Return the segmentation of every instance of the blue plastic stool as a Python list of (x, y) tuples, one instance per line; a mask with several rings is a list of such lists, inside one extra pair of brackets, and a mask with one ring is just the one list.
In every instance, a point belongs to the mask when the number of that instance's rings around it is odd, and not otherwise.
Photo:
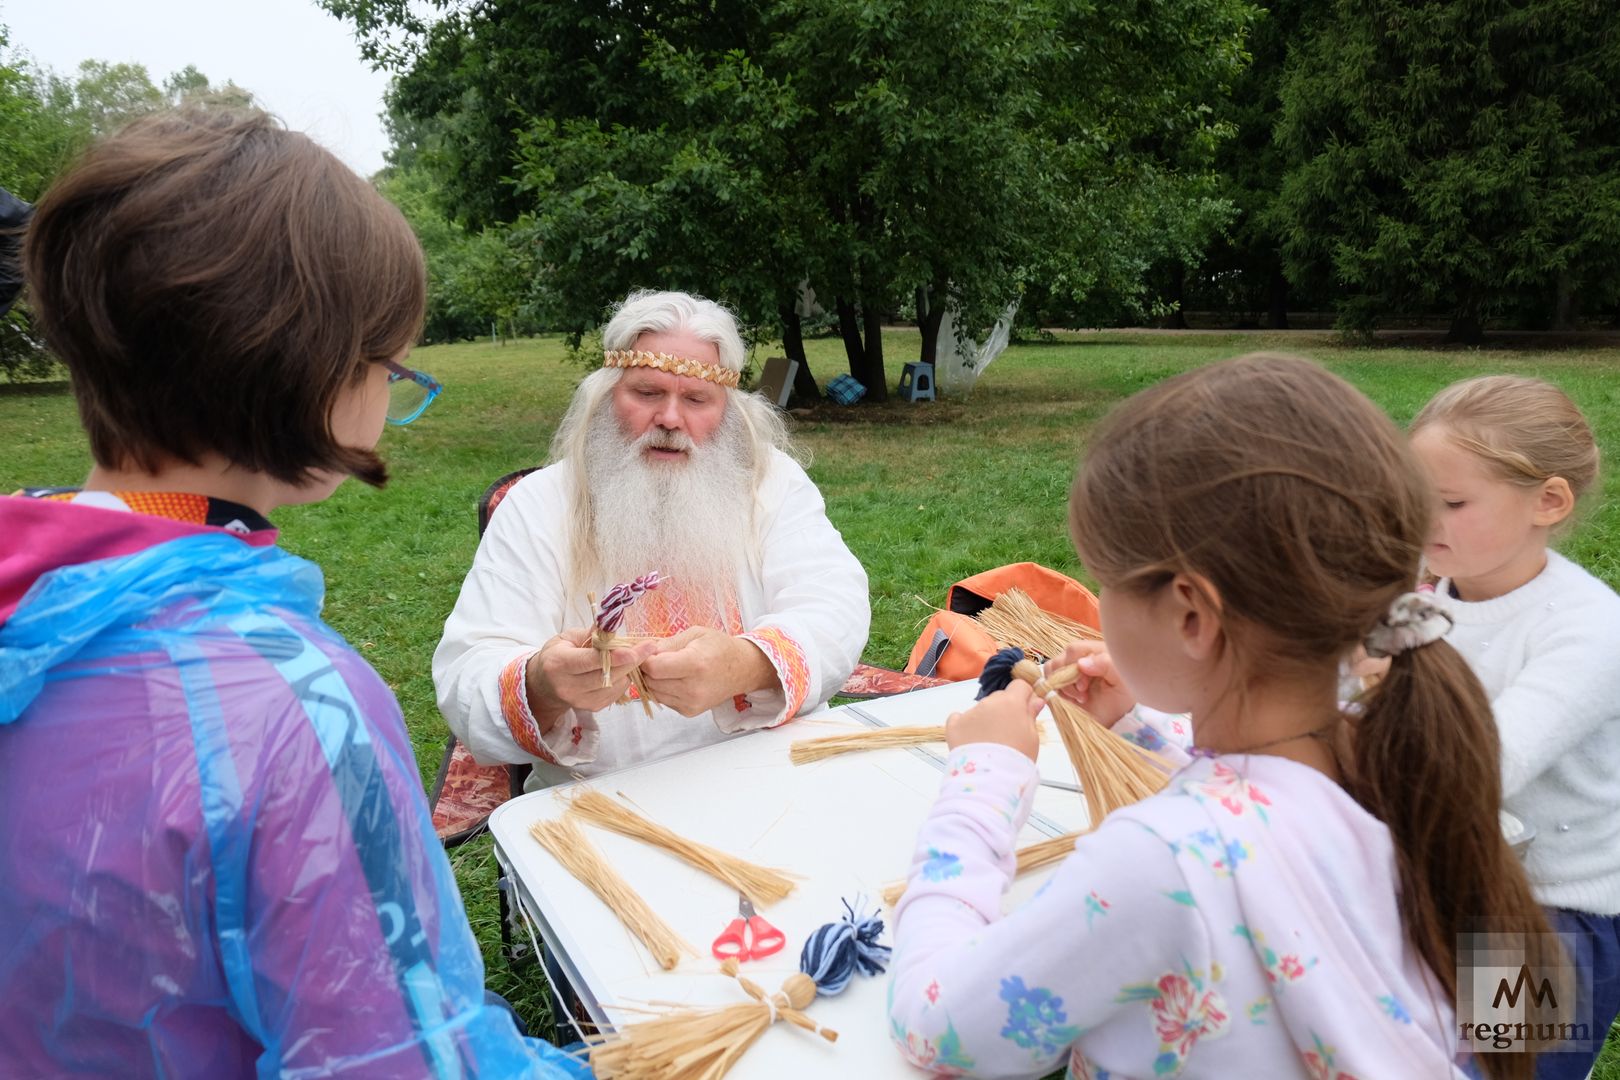
[(917, 362), (904, 364), (898, 387), (899, 396), (909, 401), (935, 400), (934, 375), (934, 364)]

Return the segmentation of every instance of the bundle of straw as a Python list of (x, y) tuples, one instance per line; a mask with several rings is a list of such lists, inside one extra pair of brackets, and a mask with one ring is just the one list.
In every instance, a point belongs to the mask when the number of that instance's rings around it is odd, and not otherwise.
[(1012, 675), (1031, 684), (1037, 694), (1047, 701), (1054, 723), (1078, 778), (1088, 806), (1089, 821), (1093, 829), (1115, 809), (1133, 804), (1163, 789), (1172, 766), (1166, 759), (1119, 736), (1097, 723), (1083, 708), (1058, 692), (1080, 679), (1078, 665), (1070, 665), (1045, 675), (1035, 662), (1023, 658), (1012, 667)]
[[(644, 638), (621, 636), (616, 632), (627, 610), (646, 592), (657, 589), (663, 582), (657, 570), (616, 586), (608, 592), (598, 610), (594, 593), (587, 593), (587, 601), (595, 612), (590, 645), (599, 653), (603, 688), (611, 686), (611, 654), (614, 649), (633, 645)], [(647, 717), (652, 718), (652, 706), (657, 703), (645, 686), (639, 667), (635, 665), (628, 673), (629, 682), (634, 688)], [(628, 693), (619, 699), (619, 705), (630, 700)]]
[(1017, 588), (1009, 588), (974, 617), (1001, 647), (1016, 647), (1049, 658), (1058, 657), (1070, 643), (1079, 640), (1101, 640), (1101, 633), (1094, 628), (1040, 608), (1026, 592)]
[(802, 1012), (816, 997), (816, 985), (805, 973), (792, 973), (773, 996), (739, 973), (736, 959), (723, 962), (721, 972), (735, 978), (752, 1000), (734, 1005), (680, 1010), (626, 1026), (616, 1032), (592, 1037), (588, 1063), (600, 1080), (716, 1080), (723, 1075), (779, 1018), (834, 1043), (838, 1033), (817, 1024)]
[(1018, 850), (1016, 854), (1017, 862), (1016, 874), (1020, 875), (1036, 870), (1060, 861), (1073, 852), (1075, 844), (1081, 833), (1069, 833), (1032, 844)]
[(790, 760), (795, 765), (807, 764), (846, 753), (900, 747), (905, 747), (945, 741), (946, 735), (944, 726), (897, 727), (863, 730), (793, 742), (790, 747)]
[[(900, 747), (907, 747), (947, 741), (945, 726), (916, 726), (869, 729), (793, 742), (790, 746), (790, 761), (796, 765), (807, 764), (842, 754)], [(1044, 726), (1039, 733), (1044, 742), (1046, 737)]]
[(531, 825), (531, 834), (575, 877), (597, 894), (619, 919), (644, 945), (665, 971), (677, 966), (682, 952), (696, 956), (695, 950), (678, 935), (604, 859), (598, 850), (572, 820), (564, 819), (537, 822)]
[[(1038, 842), (1019, 849), (1016, 853), (1017, 862), (1015, 875), (1020, 876), (1060, 861), (1073, 852), (1075, 843), (1081, 833), (1070, 833)], [(884, 889), (882, 895), (883, 902), (889, 906), (896, 905), (905, 892), (908, 882), (900, 881), (891, 884)]]
[(724, 882), (745, 895), (759, 908), (783, 899), (795, 889), (797, 883), (781, 871), (760, 866), (715, 848), (689, 840), (663, 826), (648, 819), (598, 791), (585, 788), (569, 803), (571, 812), (594, 824), (668, 851), (694, 867)]

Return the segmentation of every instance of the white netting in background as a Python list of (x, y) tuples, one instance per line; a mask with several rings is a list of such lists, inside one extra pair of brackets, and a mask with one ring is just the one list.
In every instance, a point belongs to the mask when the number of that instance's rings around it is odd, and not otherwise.
[(954, 309), (948, 306), (940, 324), (936, 357), (936, 381), (939, 394), (948, 397), (965, 397), (970, 393), (978, 377), (1007, 346), (1018, 305), (1016, 299), (1007, 308), (983, 344), (958, 336)]

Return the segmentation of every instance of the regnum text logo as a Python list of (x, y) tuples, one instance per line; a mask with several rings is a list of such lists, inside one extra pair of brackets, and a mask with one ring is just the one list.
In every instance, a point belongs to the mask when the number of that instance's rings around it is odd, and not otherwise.
[(1521, 1052), (1558, 1046), (1566, 1050), (1593, 1050), (1590, 971), (1583, 972), (1570, 958), (1576, 955), (1575, 935), (1478, 932), (1459, 935), (1457, 979), (1457, 1019), (1460, 1045), (1475, 1052)]

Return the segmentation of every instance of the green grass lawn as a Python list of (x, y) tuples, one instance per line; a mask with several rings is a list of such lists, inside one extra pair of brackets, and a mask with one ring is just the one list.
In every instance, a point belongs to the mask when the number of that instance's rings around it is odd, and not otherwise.
[[(1403, 423), (1440, 387), (1470, 375), (1508, 371), (1545, 377), (1563, 386), (1593, 421), (1607, 461), (1620, 462), (1620, 348), (1544, 351), (1351, 348), (1329, 335), (1100, 333), (1013, 347), (985, 373), (969, 401), (819, 410), (795, 429), (834, 522), (871, 576), (873, 618), (867, 661), (900, 668), (924, 620), (951, 581), (1011, 561), (1032, 560), (1084, 578), (1066, 538), (1064, 505), (1081, 438), (1106, 409), (1130, 393), (1181, 370), (1260, 348), (1284, 349), (1316, 358), (1351, 381)], [(431, 778), (447, 731), (435, 707), (429, 669), (431, 654), (476, 546), (475, 500), (495, 477), (539, 462), (583, 368), (568, 362), (559, 341), (544, 339), (504, 345), (477, 344), (421, 348), (411, 362), (442, 380), (446, 390), (419, 422), (387, 432), (381, 447), (394, 473), (386, 492), (350, 482), (324, 504), (278, 512), (285, 548), (321, 563), (327, 578), (327, 619), (371, 661), (400, 697), (425, 780)], [(80, 482), (90, 462), (65, 389), (0, 387), (0, 488)], [(535, 971), (509, 972), (498, 953), (493, 863), (486, 841), (465, 846), (451, 855), (490, 969), (490, 983), (537, 1021), (545, 1014), (543, 984)], [(1620, 586), (1620, 469), (1605, 469), (1604, 491), (1563, 549), (1612, 585)], [(811, 365), (824, 380), (843, 368), (839, 341), (808, 342)], [(892, 372), (917, 352), (916, 333), (897, 329), (884, 338)], [(1620, 1080), (1620, 1054), (1612, 1046), (1596, 1076)]]

